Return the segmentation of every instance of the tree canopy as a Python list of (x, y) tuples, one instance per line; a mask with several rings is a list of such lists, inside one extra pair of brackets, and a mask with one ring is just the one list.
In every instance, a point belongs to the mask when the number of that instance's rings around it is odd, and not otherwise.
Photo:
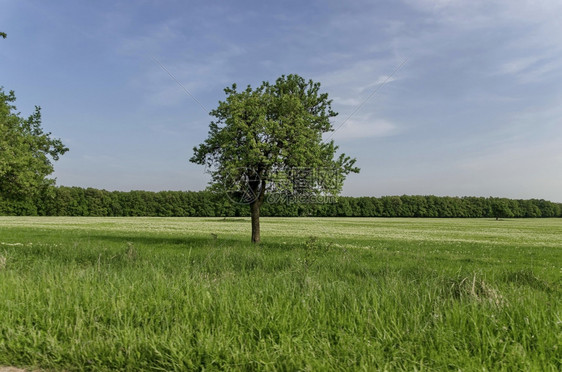
[[(335, 156), (338, 149), (333, 140), (328, 142), (322, 140), (322, 134), (334, 131), (330, 119), (338, 114), (332, 110), (328, 94), (320, 92), (320, 83), (308, 81), (297, 75), (279, 77), (274, 84), (265, 82), (253, 90), (251, 86), (240, 92), (235, 84), (225, 90), (226, 100), (220, 102), (217, 108), (209, 113), (216, 118), (211, 122), (208, 138), (194, 150), (192, 162), (206, 166), (212, 178), (211, 185), (229, 188), (238, 186), (234, 183), (244, 182), (250, 197), (245, 199), (250, 206), (252, 218), (252, 242), (260, 242), (259, 222), (259, 212), (267, 192), (290, 194), (302, 193), (315, 194), (327, 193), (336, 194), (340, 192), (346, 175), (360, 170), (354, 166), (355, 160), (343, 154)], [(303, 182), (299, 171), (307, 174), (314, 172), (321, 175)]]
[(20, 200), (34, 196), (48, 186), (54, 184), (54, 180), (47, 178), (54, 170), (52, 161), (58, 160), (60, 155), (68, 151), (60, 139), (51, 138), (51, 133), (45, 133), (41, 126), (41, 110), (39, 106), (35, 107), (34, 113), (27, 118), (23, 118), (16, 110), (14, 103), (16, 99), (13, 91), (6, 93), (0, 86), (0, 198), (7, 200)]

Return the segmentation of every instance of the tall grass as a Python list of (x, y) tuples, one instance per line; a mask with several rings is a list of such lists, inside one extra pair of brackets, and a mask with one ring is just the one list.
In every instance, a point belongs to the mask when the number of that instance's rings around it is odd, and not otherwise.
[(263, 222), (265, 242), (259, 248), (247, 243), (247, 221), (210, 219), (114, 219), (0, 218), (0, 364), (60, 370), (179, 370), (224, 369), (245, 370), (560, 370), (562, 366), (562, 313), (561, 248), (555, 244), (562, 229), (562, 221), (487, 221), (347, 219), (320, 220), (290, 219), (267, 219)]

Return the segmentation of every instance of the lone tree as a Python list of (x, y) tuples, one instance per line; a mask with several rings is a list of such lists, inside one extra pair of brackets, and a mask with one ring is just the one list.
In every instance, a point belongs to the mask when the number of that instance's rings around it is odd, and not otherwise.
[(30, 199), (54, 183), (53, 179), (46, 178), (54, 171), (51, 159), (55, 161), (68, 150), (59, 139), (51, 139), (51, 133), (45, 133), (41, 127), (41, 114), (40, 107), (36, 106), (34, 113), (27, 118), (22, 118), (14, 105), (16, 99), (13, 90), (6, 94), (0, 86), (0, 201), (21, 202)]
[(225, 89), (226, 101), (220, 101), (218, 107), (209, 114), (217, 119), (210, 123), (208, 138), (194, 150), (194, 154), (190, 161), (207, 167), (211, 176), (211, 187), (240, 193), (242, 201), (250, 205), (253, 243), (260, 243), (260, 209), (265, 200), (266, 193), (275, 193), (284, 197), (304, 195), (335, 195), (340, 192), (347, 174), (360, 172), (354, 165), (356, 160), (342, 154), (336, 157), (337, 148), (333, 141), (323, 142), (322, 134), (334, 131), (329, 119), (338, 115), (332, 109), (327, 93), (320, 93), (320, 84), (296, 75), (282, 75), (273, 85), (265, 81), (256, 89), (249, 87), (239, 92), (235, 84)]
[(509, 200), (500, 198), (491, 198), (491, 208), (493, 216), (495, 217), (497, 221), (501, 218), (508, 218), (513, 217), (513, 213), (509, 205)]

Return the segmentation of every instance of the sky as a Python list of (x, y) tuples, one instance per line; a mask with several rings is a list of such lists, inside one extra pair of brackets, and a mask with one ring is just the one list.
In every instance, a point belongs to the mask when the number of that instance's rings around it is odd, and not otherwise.
[(321, 83), (339, 115), (332, 121), (337, 130), (332, 137), (344, 153), (357, 158), (361, 173), (348, 176), (342, 194), (355, 196), (410, 195), (493, 196), (516, 198), (542, 198), (562, 203), (562, 2), (558, 0), (499, 0), (263, 1), (96, 1), (68, 0), (54, 1), (0, 0), (0, 28), (9, 38), (0, 41), (0, 86), (16, 92), (18, 110), (27, 117), (36, 105), (42, 106), (43, 127), (71, 149), (55, 165), (56, 184), (117, 190), (203, 190), (210, 179), (203, 167), (189, 162), (194, 147), (206, 139), (212, 111), (225, 96), (223, 89), (233, 83), (241, 87), (275, 80), (278, 76), (294, 73)]

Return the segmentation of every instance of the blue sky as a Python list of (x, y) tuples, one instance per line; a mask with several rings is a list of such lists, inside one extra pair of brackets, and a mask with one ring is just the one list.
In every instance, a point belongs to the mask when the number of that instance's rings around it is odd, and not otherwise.
[[(413, 194), (499, 196), (518, 198), (544, 198), (562, 203), (562, 3), (558, 0), (496, 0), (290, 1), (189, 2), (185, 1), (43, 1), (1, 0), (0, 5), (0, 28), (9, 38), (0, 41), (0, 85), (16, 91), (18, 109), (27, 116), (36, 104), (43, 108), (43, 125), (71, 149), (54, 167), (59, 185), (94, 187), (112, 190), (201, 190), (209, 180), (202, 167), (189, 163), (193, 147), (206, 138), (211, 111), (224, 96), (223, 88), (235, 82), (240, 86), (275, 80), (279, 75), (293, 73), (321, 82), (339, 115), (333, 122), (337, 128), (359, 105), (364, 104), (333, 136), (343, 152), (356, 157), (362, 173), (347, 178), (344, 195), (390, 195)], [(160, 61), (205, 107), (204, 111), (153, 59)], [(392, 72), (406, 60), (404, 66), (391, 77)]]

